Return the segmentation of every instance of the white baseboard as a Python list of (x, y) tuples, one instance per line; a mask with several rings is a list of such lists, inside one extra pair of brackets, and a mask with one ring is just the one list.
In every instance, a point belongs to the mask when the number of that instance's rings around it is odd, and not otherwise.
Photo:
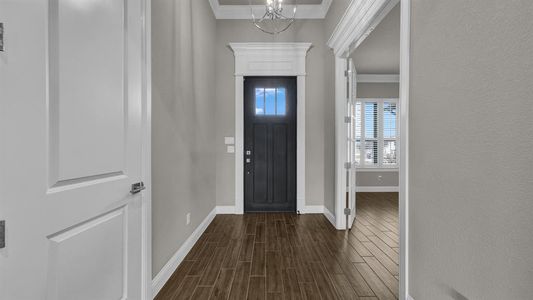
[(406, 300), (414, 300), (414, 298), (412, 296), (408, 295)]
[[(302, 214), (313, 214), (324, 213), (324, 206), (320, 205), (310, 205), (312, 206), (307, 206), (299, 212)], [(235, 206), (217, 206), (216, 209), (216, 214), (235, 214)]]
[(399, 192), (399, 187), (397, 186), (357, 186), (356, 189), (357, 192)]
[(235, 214), (235, 206), (217, 206), (216, 209), (216, 214)]
[(324, 214), (331, 224), (335, 227), (336, 227), (336, 222), (335, 217), (325, 206), (324, 208)]
[(309, 206), (304, 206), (306, 207), (302, 210), (300, 210), (300, 213), (303, 214), (312, 214), (323, 213), (324, 211), (324, 206), (322, 205), (313, 205)]
[(192, 233), (183, 244), (176, 252), (172, 257), (163, 267), (157, 275), (153, 278), (152, 283), (152, 294), (154, 298), (159, 292), (171, 276), (200, 237), (208, 226), (212, 221), (217, 213), (217, 208), (214, 208), (195, 230)]

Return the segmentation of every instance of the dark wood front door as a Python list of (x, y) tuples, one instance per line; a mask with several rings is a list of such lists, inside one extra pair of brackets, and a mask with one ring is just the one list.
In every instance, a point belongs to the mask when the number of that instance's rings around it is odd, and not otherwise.
[(296, 77), (246, 77), (244, 84), (244, 192), (245, 199), (244, 206), (245, 212), (260, 212), (265, 211), (292, 212), (296, 211)]

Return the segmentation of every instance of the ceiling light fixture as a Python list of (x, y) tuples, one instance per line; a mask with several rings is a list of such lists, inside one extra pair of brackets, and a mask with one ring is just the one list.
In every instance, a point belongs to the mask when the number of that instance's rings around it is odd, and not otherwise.
[[(296, 1), (298, 0), (293, 0), (290, 6), (282, 5), (283, 0), (266, 0), (265, 12), (261, 18), (256, 18), (254, 11), (254, 7), (251, 2), (251, 0), (249, 0), (250, 7), (253, 21), (254, 25), (263, 32), (274, 35), (285, 31), (294, 23), (296, 14), (297, 6)], [(284, 13), (285, 7), (292, 11), (292, 14), (288, 15)]]

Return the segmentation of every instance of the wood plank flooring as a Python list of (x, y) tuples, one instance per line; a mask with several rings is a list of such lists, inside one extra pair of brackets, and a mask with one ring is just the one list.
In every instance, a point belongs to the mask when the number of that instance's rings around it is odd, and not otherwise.
[(337, 231), (322, 214), (302, 215), (280, 213), (233, 215), (217, 215), (213, 221), (157, 296), (155, 300), (194, 299), (366, 299), (380, 300), (399, 299), (398, 264), (399, 260), (398, 193), (358, 193), (356, 222), (350, 232)]

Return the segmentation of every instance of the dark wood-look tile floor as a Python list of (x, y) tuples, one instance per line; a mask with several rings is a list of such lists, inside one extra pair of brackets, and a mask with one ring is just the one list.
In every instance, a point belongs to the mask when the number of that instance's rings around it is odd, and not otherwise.
[(323, 215), (302, 215), (278, 213), (267, 214), (217, 215), (213, 221), (157, 296), (156, 300), (179, 299), (345, 299), (378, 300), (398, 299), (399, 290), (398, 273), (399, 252), (398, 193), (359, 193), (358, 197), (356, 222), (350, 232), (337, 231)]

